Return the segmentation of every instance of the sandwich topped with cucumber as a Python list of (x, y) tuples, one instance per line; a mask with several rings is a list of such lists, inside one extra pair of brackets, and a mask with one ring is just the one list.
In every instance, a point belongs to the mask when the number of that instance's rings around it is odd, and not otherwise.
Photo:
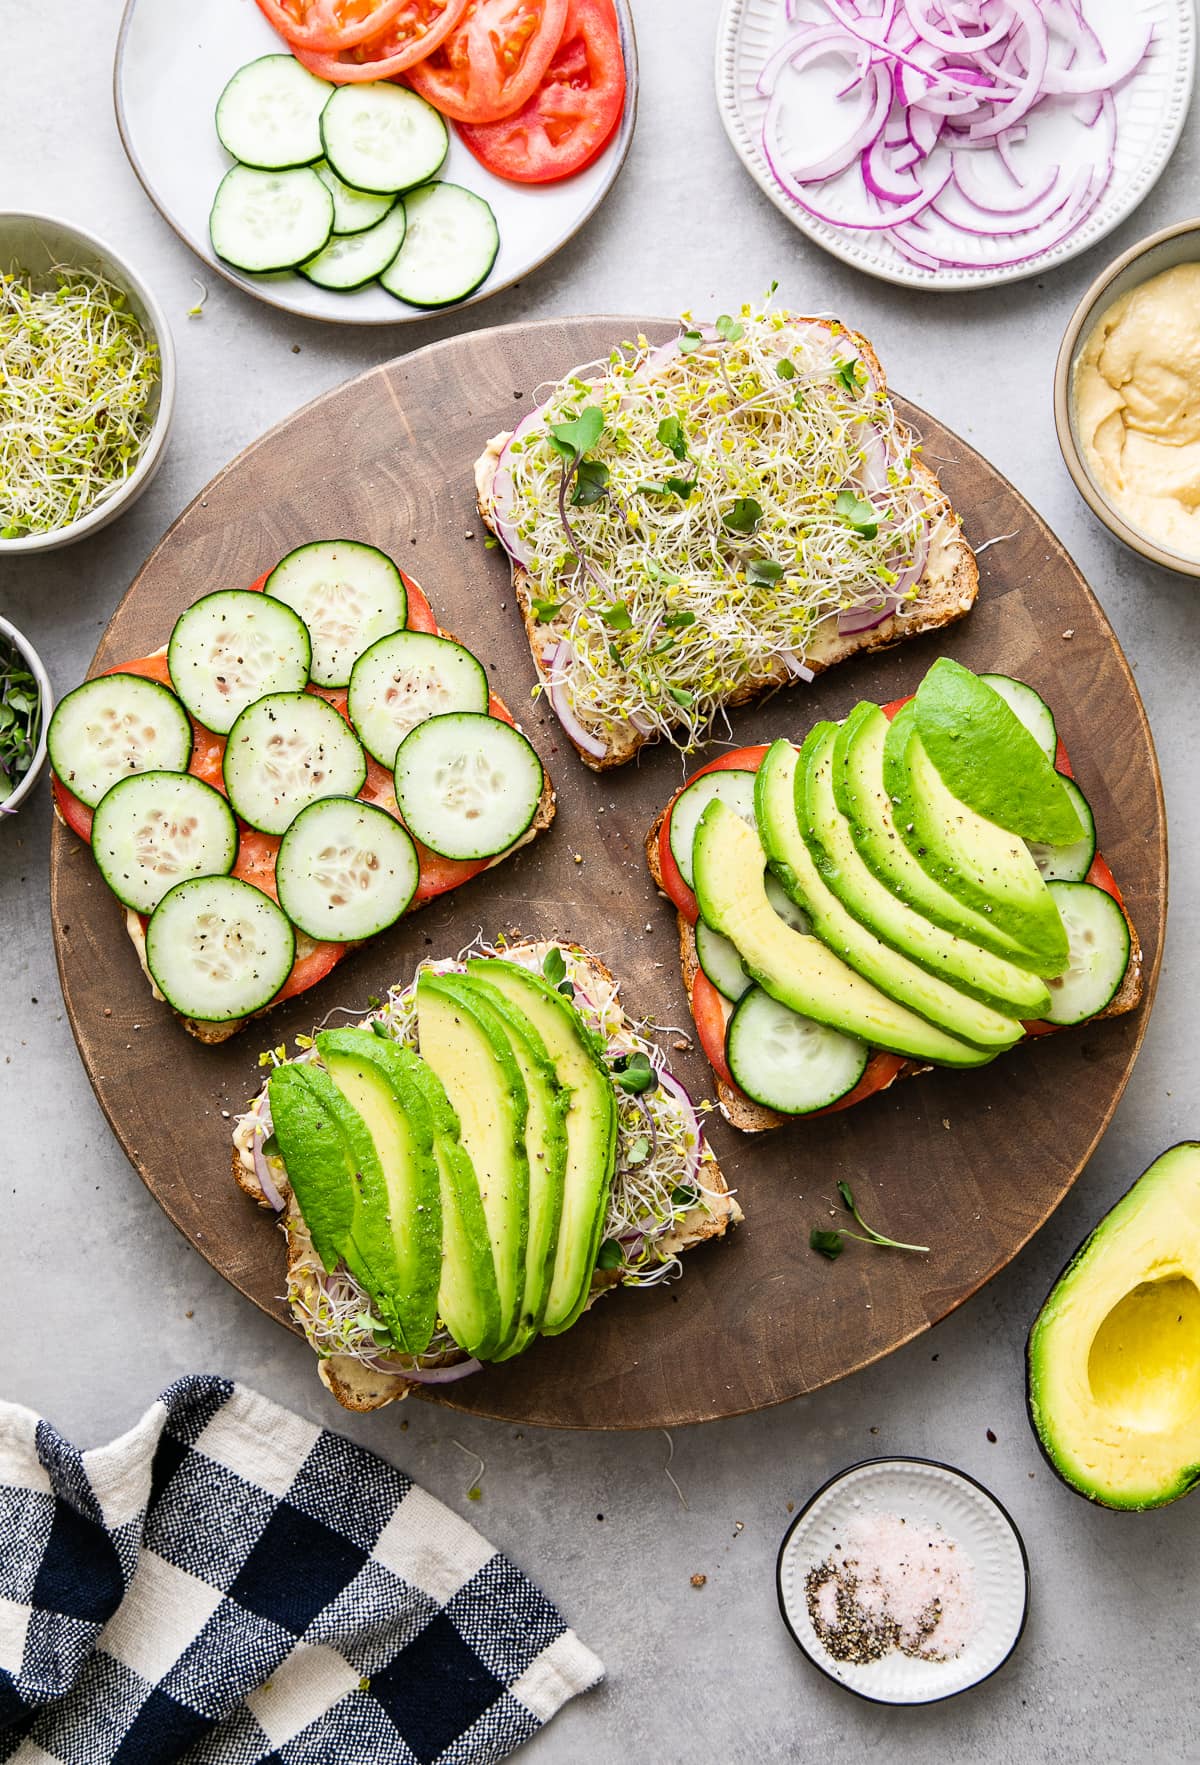
[(555, 940), (472, 948), (455, 959), (430, 959), (358, 1024), (318, 1031), (292, 1060), (280, 1048), (265, 1057), (270, 1077), (234, 1129), (233, 1176), (250, 1198), (276, 1213), (287, 1242), (287, 1295), (294, 1317), (316, 1351), (324, 1384), (348, 1409), (371, 1410), (406, 1396), (414, 1386), (454, 1382), (571, 1328), (595, 1299), (610, 1287), (652, 1285), (677, 1273), (681, 1254), (742, 1217), (703, 1134), (701, 1113), (671, 1073), (652, 1034), (625, 1016), (612, 975), (594, 956)]
[(699, 1038), (714, 1070), (724, 1113), (748, 1132), (863, 1101), (901, 1077), (933, 1066), (981, 1067), (1023, 1039), (1134, 1009), (1141, 995), (1141, 948), (1116, 882), (1097, 849), (1094, 817), (1073, 776), (1049, 706), (1027, 684), (999, 675), (978, 675), (943, 656), (910, 697), (883, 707), (861, 702), (842, 723), (819, 722), (799, 747), (788, 740), (732, 751), (699, 772), (658, 817), (645, 842), (650, 872), (677, 909), (683, 974)]
[(537, 753), (490, 687), (482, 663), (440, 628), (420, 588), (380, 550), (355, 540), (302, 544), (246, 589), (213, 592), (183, 610), (164, 648), (85, 682), (60, 701), (47, 732), (56, 812), (92, 848), (100, 871), (125, 912), (125, 925), (152, 987), (199, 1040), (222, 1042), (251, 1017), (316, 985), (355, 945), (511, 855), (551, 824), (554, 793)]

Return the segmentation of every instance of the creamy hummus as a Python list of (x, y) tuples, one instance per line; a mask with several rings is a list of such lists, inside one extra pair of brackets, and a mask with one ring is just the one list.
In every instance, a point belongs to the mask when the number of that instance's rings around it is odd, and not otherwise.
[(1200, 557), (1200, 262), (1165, 271), (1118, 299), (1097, 321), (1076, 364), (1073, 389), (1077, 433), (1088, 468), (1100, 489), (1119, 514), (1164, 548), (1190, 558)]

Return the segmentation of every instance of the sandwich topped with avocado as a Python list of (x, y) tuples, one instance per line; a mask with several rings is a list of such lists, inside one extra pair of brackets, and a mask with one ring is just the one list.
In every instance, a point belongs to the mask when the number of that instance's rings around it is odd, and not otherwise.
[(725, 754), (691, 779), (653, 824), (645, 843), (651, 873), (677, 909), (683, 974), (698, 1035), (717, 1077), (722, 1109), (733, 1124), (751, 1132), (862, 1101), (901, 1077), (934, 1066), (981, 1067), (1025, 1038), (1134, 1009), (1141, 996), (1141, 948), (1114, 877), (1098, 851), (1093, 812), (1075, 781), (1050, 708), (1025, 682), (973, 672), (943, 656), (911, 696), (883, 707), (861, 702), (841, 724), (818, 722), (799, 747), (786, 739)]
[(571, 1327), (599, 1294), (614, 1285), (650, 1285), (677, 1273), (679, 1254), (742, 1218), (704, 1136), (700, 1111), (670, 1072), (655, 1040), (624, 1015), (613, 978), (598, 960), (572, 945), (540, 940), (468, 951), (453, 960), (430, 960), (356, 1026), (320, 1030), (293, 1060), (269, 1054), (270, 1077), (234, 1130), (233, 1175), (248, 1195), (277, 1213), (288, 1243), (288, 1303), (319, 1358), (319, 1377), (346, 1408), (372, 1410), (404, 1396), (414, 1387), (458, 1380)]

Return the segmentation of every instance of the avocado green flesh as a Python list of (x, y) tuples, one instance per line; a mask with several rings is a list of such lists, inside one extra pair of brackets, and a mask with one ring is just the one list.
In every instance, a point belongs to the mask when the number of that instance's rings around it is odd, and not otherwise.
[(786, 890), (811, 916), (814, 934), (838, 957), (887, 996), (948, 1033), (994, 1053), (1012, 1046), (1024, 1033), (1018, 1020), (998, 1013), (911, 962), (852, 917), (824, 881), (803, 836), (798, 811), (804, 800), (804, 777), (812, 756), (832, 726), (817, 724), (800, 753), (787, 741), (776, 742), (765, 756), (756, 779), (756, 806), (760, 833), (774, 872)]
[(1188, 1492), (1200, 1479), (1200, 1143), (1183, 1143), (1165, 1152), (1102, 1220), (1054, 1285), (1030, 1333), (1027, 1361), (1029, 1411), (1035, 1431), (1051, 1465), (1071, 1487), (1106, 1507), (1139, 1510), (1163, 1505)]
[(392, 1297), (410, 1353), (419, 1354), (427, 1347), (436, 1322), (442, 1239), (440, 1188), (433, 1148), (433, 1127), (427, 1107), (390, 1048), (367, 1029), (345, 1028), (318, 1034), (316, 1048), (330, 1077), (362, 1121), (376, 1150), (386, 1191), (386, 1213), (382, 1228), (390, 1232), (398, 1280)]
[(365, 1124), (325, 1071), (313, 1065), (292, 1063), (277, 1067), (270, 1078), (268, 1092), (274, 1128), (295, 1197), (323, 1266), (331, 1271), (342, 1261), (369, 1296), (401, 1353), (419, 1352), (409, 1342), (394, 1298), (401, 1284), (395, 1242), (387, 1219), (389, 1200), (382, 1167)]
[(896, 831), (893, 805), (884, 784), (883, 763), (889, 720), (877, 706), (864, 702), (857, 705), (839, 729), (833, 752), (833, 787), (837, 806), (850, 828), (853, 841), (865, 865), (891, 893), (932, 922), (1022, 968), (1037, 972), (1038, 957), (985, 913), (961, 901), (923, 868)]
[(424, 972), (417, 983), (419, 1051), (440, 1080), (460, 1124), (461, 1141), (478, 1179), (493, 1256), (500, 1311), (499, 1346), (509, 1342), (518, 1327), (524, 1289), (529, 1216), (529, 1166), (525, 1140), (528, 1109), (527, 1091), (502, 1022), (486, 1004), (457, 987), (454, 976)]
[(552, 1276), (541, 1325), (544, 1334), (559, 1334), (575, 1322), (587, 1303), (615, 1168), (617, 1133), (617, 1108), (611, 1080), (575, 1008), (542, 977), (508, 961), (493, 959), (468, 964), (468, 974), (477, 973), (521, 1010), (538, 1031), (570, 1100), (565, 1120), (566, 1149), (561, 1220)]
[(455, 977), (457, 987), (483, 1001), (503, 1024), (527, 1092), (526, 1150), (529, 1169), (529, 1216), (523, 1297), (518, 1326), (509, 1342), (501, 1344), (492, 1358), (505, 1359), (523, 1351), (540, 1329), (549, 1293), (562, 1213), (567, 1144), (565, 1120), (571, 1096), (559, 1080), (545, 1044), (529, 1017), (500, 991), (489, 986), (476, 969)]
[(1078, 842), (1083, 830), (1067, 789), (1041, 746), (1005, 700), (992, 686), (946, 656), (932, 665), (915, 695), (915, 722), (922, 745), (948, 792), (983, 818), (1022, 838), (1059, 847)]
[(803, 835), (824, 882), (845, 908), (863, 927), (923, 968), (994, 1009), (1027, 1020), (1039, 1019), (1050, 1006), (1049, 990), (1038, 977), (943, 929), (893, 894), (863, 862), (835, 798), (833, 773), (838, 726), (824, 723), (811, 733), (796, 775), (796, 811)]
[(925, 751), (917, 729), (913, 705), (907, 705), (893, 719), (884, 744), (884, 786), (892, 800), (895, 826), (905, 844), (924, 869), (959, 899), (987, 915), (1029, 948), (1043, 977), (1061, 973), (1068, 959), (1068, 941), (1056, 906), (1023, 840), (981, 816), (950, 794)]
[(984, 1051), (948, 1034), (891, 998), (845, 963), (817, 937), (792, 931), (771, 908), (763, 882), (761, 845), (757, 836), (718, 799), (707, 807), (697, 828), (694, 849), (696, 891), (703, 918), (735, 944), (749, 973), (767, 993), (799, 1014), (857, 1036), (875, 1047), (955, 1067), (978, 1066), (993, 1058), (995, 1050)]

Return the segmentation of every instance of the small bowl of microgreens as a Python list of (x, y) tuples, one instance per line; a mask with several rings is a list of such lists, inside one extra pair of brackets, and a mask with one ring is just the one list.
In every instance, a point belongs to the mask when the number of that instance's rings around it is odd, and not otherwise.
[(0, 616), (0, 821), (17, 811), (33, 791), (47, 758), (47, 730), (53, 708), (51, 684), (43, 663), (26, 637), (6, 619)]
[(98, 530), (128, 508), (148, 485), (163, 456), (172, 417), (175, 385), (174, 351), (165, 315), (138, 275), (106, 244), (74, 224), (25, 212), (1, 212), (0, 217), (0, 555), (57, 549)]

